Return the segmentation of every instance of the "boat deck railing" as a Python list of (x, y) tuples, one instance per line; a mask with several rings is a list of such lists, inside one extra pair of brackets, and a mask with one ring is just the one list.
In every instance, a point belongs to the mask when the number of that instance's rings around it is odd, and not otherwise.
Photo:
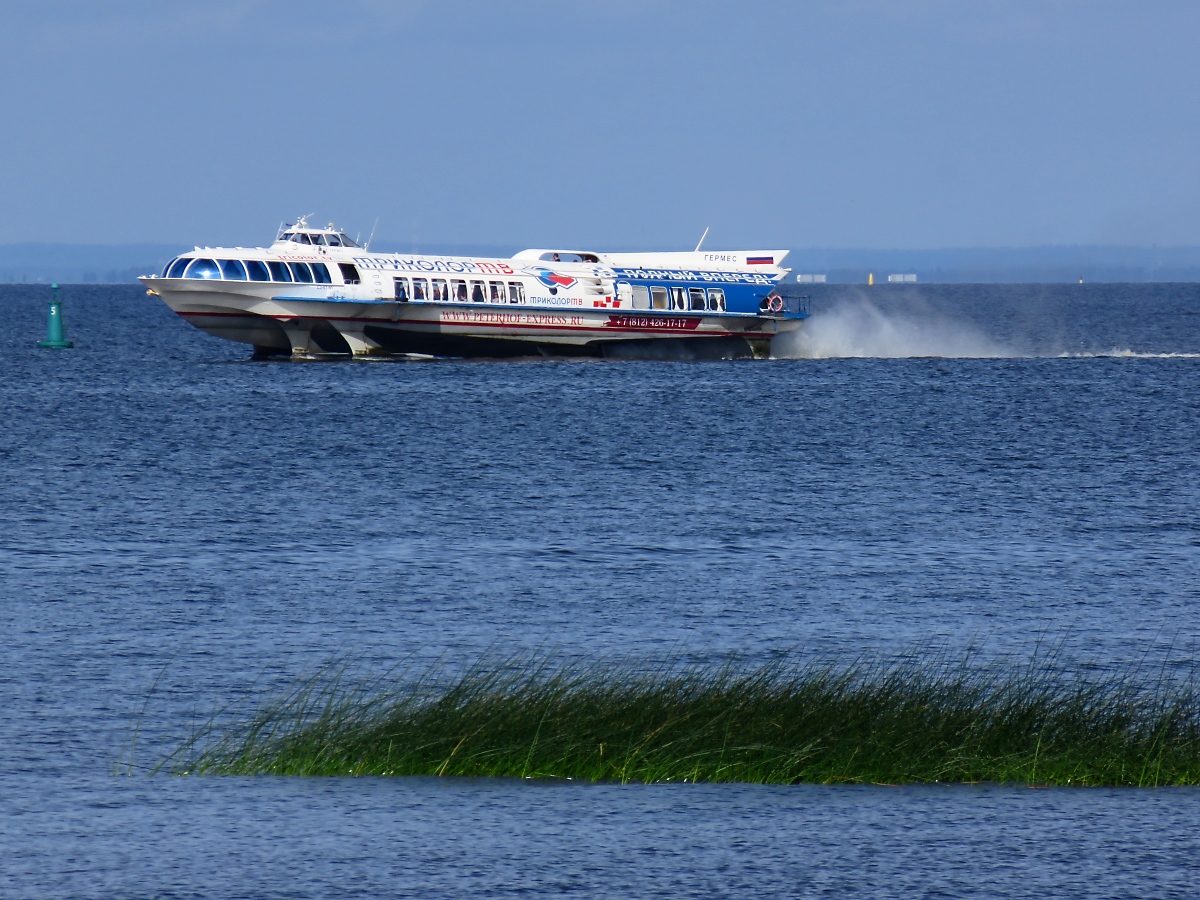
[(791, 316), (806, 317), (810, 315), (809, 304), (810, 298), (807, 294), (800, 296), (785, 296), (785, 313)]
[(810, 297), (806, 295), (791, 295), (772, 292), (760, 305), (761, 312), (769, 316), (784, 318), (805, 318), (809, 316), (809, 303)]

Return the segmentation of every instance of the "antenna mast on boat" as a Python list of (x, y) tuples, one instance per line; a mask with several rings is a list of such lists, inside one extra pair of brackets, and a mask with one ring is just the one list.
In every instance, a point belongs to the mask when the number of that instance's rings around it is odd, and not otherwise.
[(371, 232), (369, 238), (364, 246), (364, 250), (368, 251), (379, 221), (379, 217), (377, 216)]
[(710, 227), (706, 227), (696, 247), (694, 252), (699, 252), (704, 241), (709, 233)]

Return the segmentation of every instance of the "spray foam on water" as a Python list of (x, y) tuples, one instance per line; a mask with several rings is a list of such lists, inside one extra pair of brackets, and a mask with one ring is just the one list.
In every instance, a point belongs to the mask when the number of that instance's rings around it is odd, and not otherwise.
[(1009, 358), (1021, 355), (991, 339), (973, 327), (932, 312), (910, 313), (881, 310), (865, 298), (840, 301), (828, 309), (815, 312), (797, 331), (781, 335), (773, 341), (773, 357), (787, 359), (870, 358)]
[(1113, 349), (1108, 351), (1084, 352), (1074, 352), (1057, 354), (1058, 358), (1082, 359), (1099, 358), (1138, 359), (1200, 359), (1200, 353), (1178, 352), (1141, 352), (1128, 349)]

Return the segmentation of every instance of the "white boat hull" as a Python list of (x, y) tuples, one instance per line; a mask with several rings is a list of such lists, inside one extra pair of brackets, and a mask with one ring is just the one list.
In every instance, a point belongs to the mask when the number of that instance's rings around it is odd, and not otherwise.
[(577, 356), (731, 358), (768, 356), (772, 337), (799, 325), (795, 320), (704, 312), (543, 308), (494, 304), (447, 304), (385, 300), (272, 299), (270, 285), (238, 285), (238, 291), (216, 292), (209, 284), (181, 281), (177, 285), (155, 284), (155, 292), (170, 308), (193, 325), (210, 334), (254, 346), (259, 355), (311, 356), (334, 353), (364, 356), (407, 354), (462, 356)]
[(142, 277), (147, 290), (196, 327), (218, 337), (254, 346), (256, 356), (371, 355), (410, 354), (441, 356), (599, 356), (666, 358), (765, 357), (776, 334), (796, 329), (808, 313), (773, 289), (789, 271), (779, 266), (787, 251), (604, 253), (527, 249), (506, 260), (371, 252), (332, 227), (312, 228), (302, 219), (282, 230), (270, 248), (198, 248), (169, 262), (161, 274)]

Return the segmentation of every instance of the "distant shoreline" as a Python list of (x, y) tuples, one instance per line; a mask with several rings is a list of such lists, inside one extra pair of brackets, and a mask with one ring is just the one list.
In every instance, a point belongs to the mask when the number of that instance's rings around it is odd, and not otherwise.
[[(818, 283), (798, 283), (792, 278), (782, 284), (783, 293), (792, 295), (839, 288), (861, 288), (876, 291), (912, 292), (923, 287), (943, 287), (981, 285), (995, 286), (1002, 285), (1020, 286), (1053, 285), (1134, 285), (1190, 285), (1200, 283), (1200, 271), (1194, 277), (1163, 279), (1144, 279), (1131, 278), (1107, 280), (1103, 279), (1033, 279), (1018, 278), (989, 280), (919, 280), (903, 284), (876, 283), (870, 286), (866, 280), (830, 280)], [(138, 269), (136, 274), (128, 278), (108, 280), (75, 280), (57, 277), (23, 281), (7, 281), (0, 279), (0, 288), (48, 287), (54, 282), (63, 287), (78, 286), (119, 286), (140, 287), (136, 279), (142, 275), (150, 274), (154, 269)]]
[[(792, 271), (788, 284), (801, 275), (823, 276), (828, 284), (866, 284), (872, 275), (876, 284), (886, 283), (889, 275), (915, 275), (917, 284), (1012, 284), (1113, 283), (1200, 283), (1200, 246), (1144, 247), (1117, 245), (1082, 245), (1012, 248), (878, 249), (846, 248), (809, 248), (792, 250), (785, 263)], [(102, 245), (55, 243), (0, 244), (0, 284), (38, 284), (43, 283), (108, 284), (131, 283), (139, 276), (158, 272), (176, 255), (192, 247), (176, 244), (136, 244)], [(423, 244), (419, 246), (377, 240), (376, 250), (487, 257), (508, 257), (522, 248), (515, 245), (462, 244)], [(777, 246), (786, 246), (786, 240), (772, 242)]]

